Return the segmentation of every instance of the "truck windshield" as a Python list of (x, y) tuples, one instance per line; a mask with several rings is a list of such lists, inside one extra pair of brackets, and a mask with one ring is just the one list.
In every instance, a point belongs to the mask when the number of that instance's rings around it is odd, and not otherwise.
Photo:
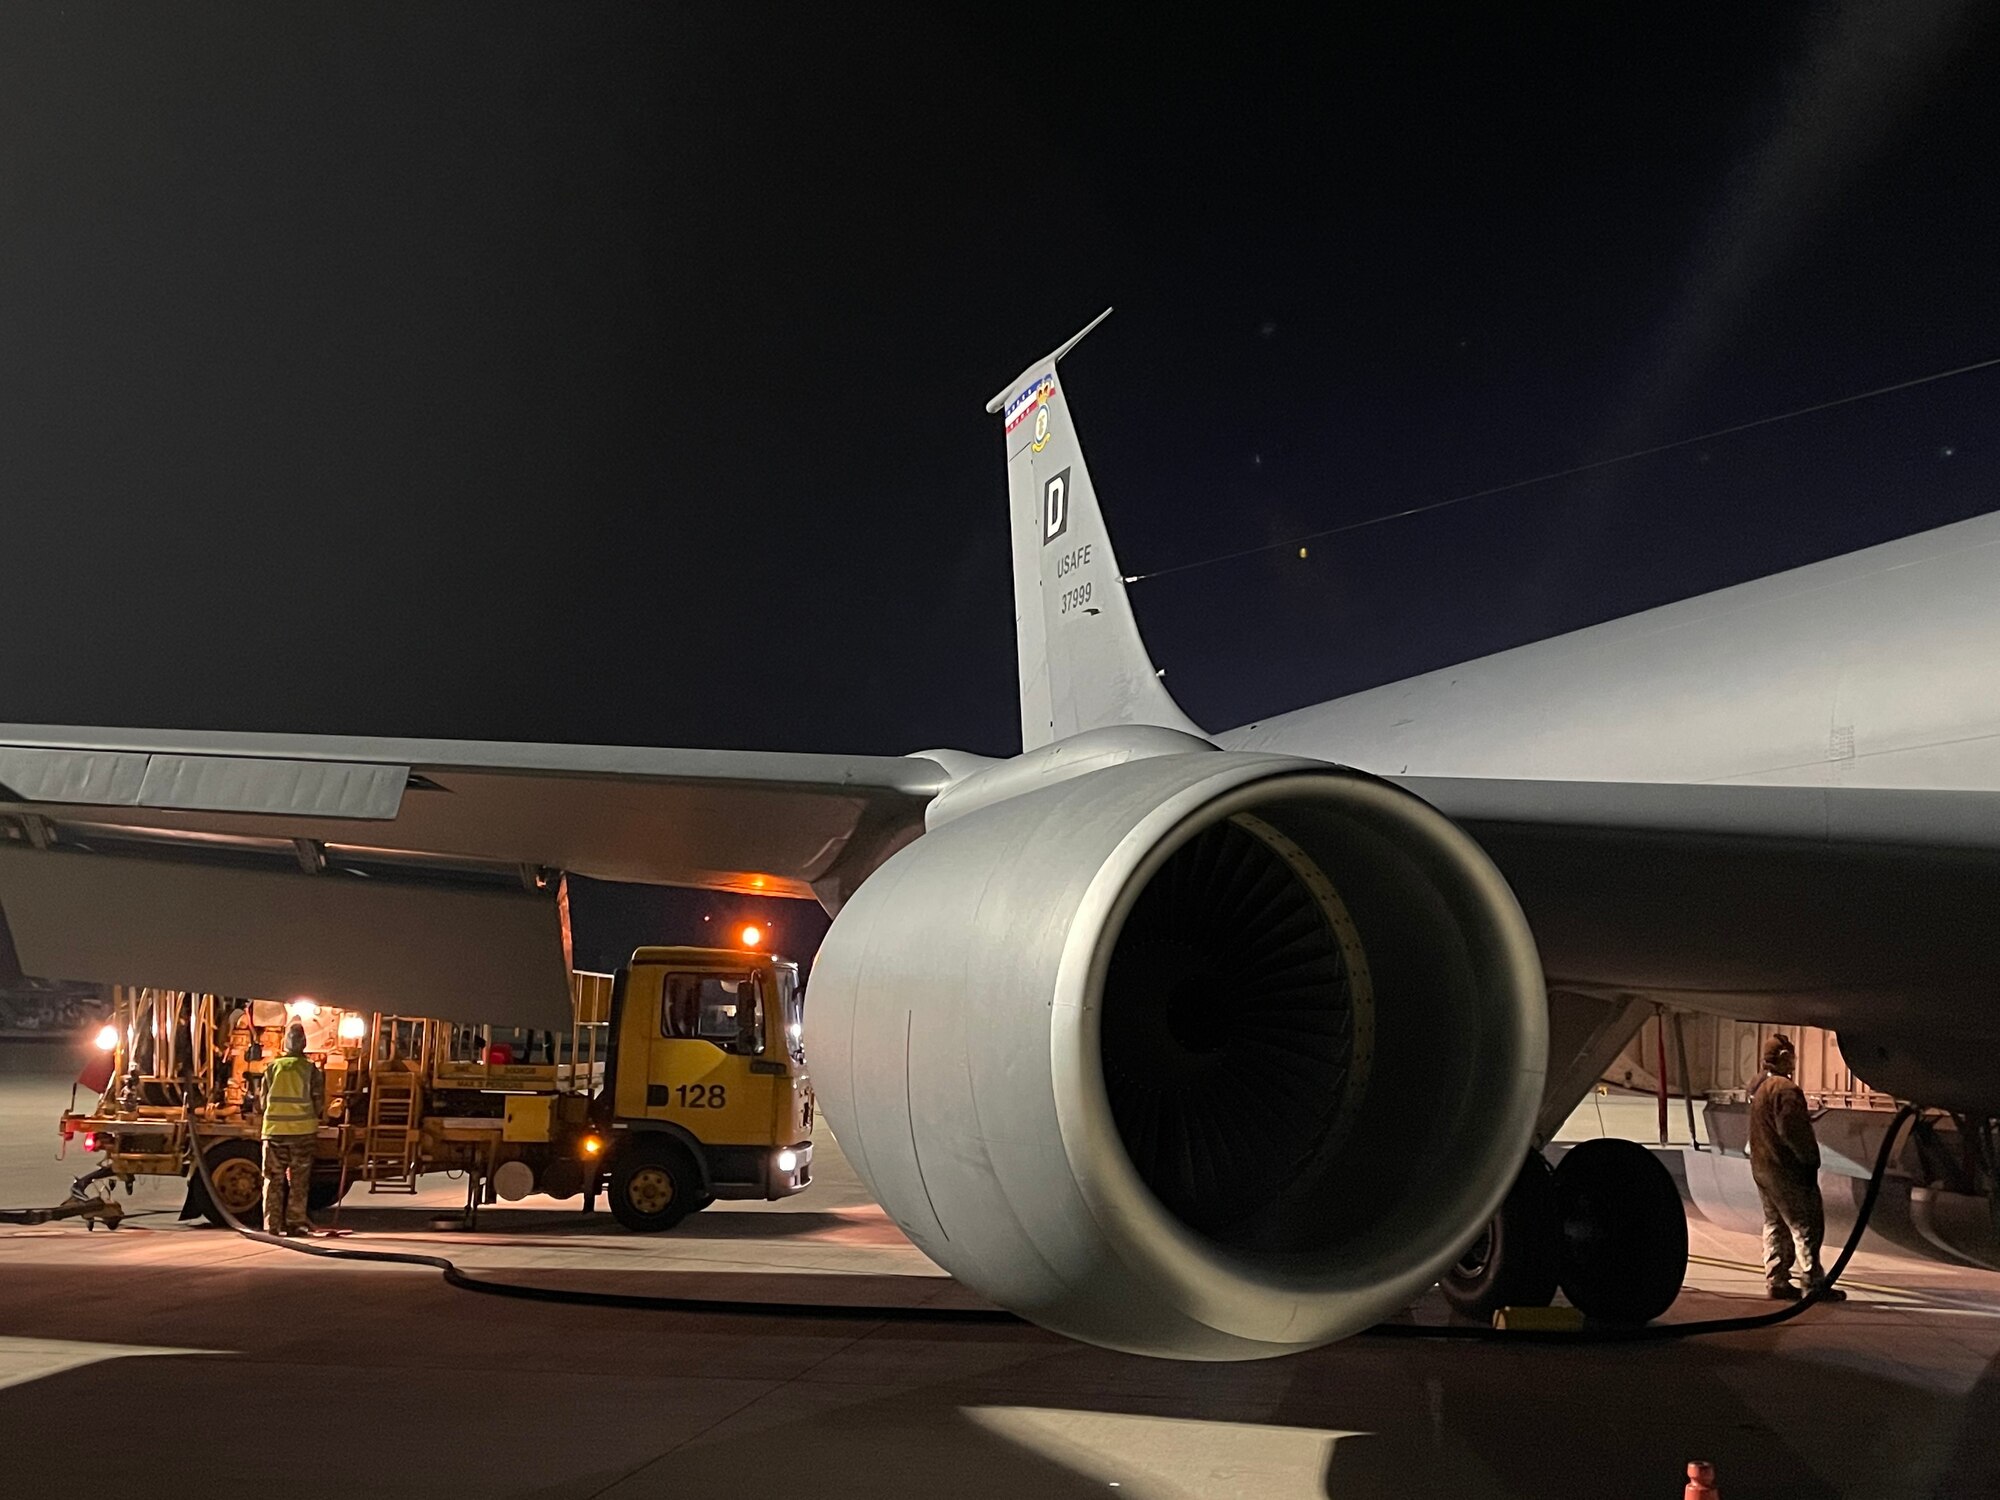
[(763, 1002), (754, 974), (746, 973), (731, 974), (669, 974), (665, 987), (662, 1022), (662, 1034), (670, 1038), (708, 1040), (726, 1051), (744, 1055), (761, 1054), (764, 1040)]

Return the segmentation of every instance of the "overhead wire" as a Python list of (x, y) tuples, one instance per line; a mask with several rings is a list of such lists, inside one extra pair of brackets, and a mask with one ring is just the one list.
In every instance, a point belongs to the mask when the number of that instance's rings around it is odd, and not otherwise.
[(1608, 468), (1671, 451), (1955, 378), (2000, 366), (2000, 355), (1971, 363), (1616, 455), (1293, 536), (1122, 577), (1125, 584), (1151, 580), (1275, 551), (1298, 547), (1312, 542)]

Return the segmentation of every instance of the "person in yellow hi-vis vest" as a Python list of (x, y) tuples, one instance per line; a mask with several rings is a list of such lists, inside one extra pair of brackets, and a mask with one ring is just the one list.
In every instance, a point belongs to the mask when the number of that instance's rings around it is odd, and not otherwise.
[(284, 1054), (267, 1065), (264, 1073), (263, 1156), (265, 1229), (272, 1235), (309, 1236), (308, 1199), (319, 1124), (324, 1105), (324, 1077), (306, 1054), (306, 1033), (296, 1020), (287, 1028)]

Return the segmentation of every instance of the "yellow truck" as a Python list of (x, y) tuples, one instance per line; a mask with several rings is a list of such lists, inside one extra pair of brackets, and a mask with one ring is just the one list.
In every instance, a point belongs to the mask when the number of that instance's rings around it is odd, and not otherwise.
[[(665, 1230), (717, 1199), (777, 1199), (810, 1184), (814, 1098), (803, 1046), (803, 1002), (796, 965), (773, 955), (736, 949), (643, 947), (614, 975), (574, 973), (570, 1032), (505, 1030), (420, 1016), (347, 1010), (301, 997), (286, 1002), (123, 987), (99, 1036), (101, 1094), (93, 1108), (63, 1114), (61, 1137), (104, 1158), (79, 1184), (152, 1175), (191, 1176), (193, 1150), (202, 1151), (220, 1204), (245, 1223), (260, 1217), (261, 1074), (293, 1020), (307, 1028), (308, 1051), (327, 1078), (312, 1197), (322, 1210), (362, 1183), (371, 1192), (415, 1192), (422, 1174), (448, 1170), (466, 1173), (468, 1218), (481, 1203), (542, 1193), (592, 1208), (602, 1192), (619, 1224), (641, 1233)], [(226, 1219), (192, 1176), (189, 1206), (221, 1224)]]

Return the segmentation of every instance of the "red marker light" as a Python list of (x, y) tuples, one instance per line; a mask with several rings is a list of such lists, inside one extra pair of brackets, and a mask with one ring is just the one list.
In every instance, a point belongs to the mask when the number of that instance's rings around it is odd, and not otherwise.
[(741, 932), (741, 941), (743, 946), (747, 948), (756, 948), (761, 942), (764, 936), (762, 929), (753, 924), (744, 926)]

